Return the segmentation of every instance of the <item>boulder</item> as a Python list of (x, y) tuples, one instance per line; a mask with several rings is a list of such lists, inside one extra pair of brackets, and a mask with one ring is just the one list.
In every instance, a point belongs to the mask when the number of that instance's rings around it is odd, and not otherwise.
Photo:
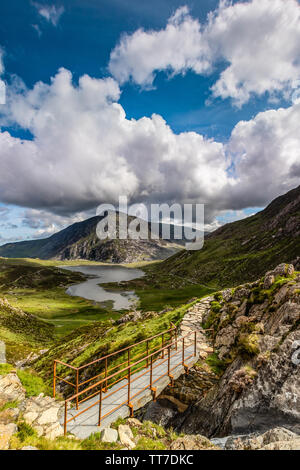
[(266, 275), (264, 279), (264, 289), (268, 289), (274, 284), (275, 280), (275, 276), (272, 274), (268, 275)]
[(227, 440), (225, 447), (226, 450), (299, 450), (300, 436), (296, 434), (285, 428), (278, 427), (269, 430), (262, 434), (251, 434), (247, 436), (241, 436), (237, 438), (231, 437)]
[(25, 422), (31, 425), (36, 419), (38, 417), (38, 413), (35, 411), (29, 411), (23, 415), (23, 418)]
[(217, 447), (209, 441), (210, 440), (205, 437), (200, 435), (185, 435), (187, 436), (177, 438), (171, 445), (170, 448), (172, 450), (219, 450), (219, 448)]
[(23, 412), (23, 418), (25, 422), (29, 424), (35, 429), (39, 436), (44, 436), (50, 439), (53, 439), (59, 436), (63, 435), (63, 428), (60, 424), (59, 419), (63, 404), (56, 401), (52, 398), (41, 394), (37, 397), (32, 397), (26, 400), (25, 401), (22, 406)]
[(236, 324), (237, 328), (239, 328), (243, 325), (249, 322), (249, 321), (248, 317), (247, 317), (243, 315), (240, 316), (238, 316), (235, 320), (235, 326)]
[(0, 412), (0, 424), (8, 424), (16, 420), (20, 412), (21, 411), (17, 408), (6, 409)]
[(31, 451), (34, 450), (38, 450), (38, 448), (33, 446), (23, 446), (25, 447), (21, 448), (21, 450), (27, 450)]
[(158, 425), (167, 426), (172, 418), (177, 414), (177, 407), (172, 403), (168, 400), (160, 399), (155, 402), (150, 402), (143, 417), (143, 421), (150, 421)]
[(248, 287), (240, 286), (242, 287), (238, 287), (235, 291), (232, 298), (233, 298), (233, 301), (239, 301), (243, 299), (248, 297), (250, 293), (250, 289), (246, 288)]
[(135, 448), (134, 437), (130, 428), (128, 425), (119, 425), (118, 430), (120, 440), (121, 444), (131, 449)]
[(269, 445), (264, 446), (260, 449), (258, 450), (300, 450), (300, 438), (298, 438), (292, 441), (276, 441), (278, 442), (267, 444)]
[(17, 374), (14, 370), (8, 374), (0, 376), (0, 395), (8, 401), (22, 401), (25, 399), (25, 395), (26, 391), (17, 375)]
[(267, 445), (271, 443), (282, 441), (292, 441), (296, 439), (299, 439), (300, 437), (299, 435), (285, 428), (279, 427), (272, 429), (261, 435), (261, 437), (263, 445)]
[(127, 423), (129, 426), (136, 427), (141, 427), (142, 425), (141, 421), (137, 420), (139, 419), (133, 418), (128, 418)]
[(118, 431), (114, 429), (110, 428), (106, 428), (102, 430), (101, 435), (101, 441), (104, 442), (110, 443), (114, 443), (118, 441)]
[(14, 434), (17, 432), (17, 425), (14, 423), (10, 423), (8, 424), (0, 424), (0, 450), (7, 450), (9, 447), (9, 443), (12, 436)]
[(273, 275), (276, 277), (276, 276), (289, 277), (293, 275), (295, 271), (294, 265), (293, 264), (289, 264), (283, 263), (279, 265), (273, 270), (268, 272), (265, 277)]
[(226, 289), (221, 292), (224, 300), (227, 302), (232, 298), (232, 290), (230, 289)]
[(63, 435), (64, 433), (63, 427), (61, 426), (59, 422), (56, 422), (52, 424), (43, 428), (43, 435), (47, 438), (51, 440)]
[(54, 423), (58, 421), (58, 409), (56, 406), (54, 407), (49, 408), (42, 412), (37, 420), (37, 424), (42, 425), (52, 423)]

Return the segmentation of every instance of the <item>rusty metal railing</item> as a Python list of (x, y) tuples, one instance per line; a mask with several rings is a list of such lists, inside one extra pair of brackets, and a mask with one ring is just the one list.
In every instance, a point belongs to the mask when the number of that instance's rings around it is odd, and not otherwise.
[[(100, 426), (102, 420), (122, 406), (127, 405), (130, 409), (131, 417), (133, 413), (133, 406), (131, 402), (135, 397), (147, 389), (151, 389), (153, 401), (156, 399), (156, 387), (153, 385), (164, 376), (169, 376), (171, 387), (173, 384), (174, 378), (171, 372), (179, 366), (183, 366), (187, 373), (189, 368), (186, 362), (192, 357), (197, 355), (197, 332), (192, 332), (178, 339), (176, 327), (172, 326), (169, 330), (104, 357), (99, 359), (79, 368), (75, 368), (64, 363), (62, 364), (75, 370), (76, 376), (76, 383), (71, 385), (78, 388), (78, 386), (88, 383), (89, 379), (79, 384), (78, 381), (78, 370), (104, 360), (106, 365), (106, 358), (114, 356), (121, 352), (127, 351), (127, 361), (118, 364), (109, 370), (110, 372), (122, 366), (121, 370), (117, 370), (109, 375), (105, 366), (104, 375), (100, 380), (75, 394), (65, 400), (64, 423), (64, 432), (66, 435), (67, 429), (67, 424), (96, 405), (99, 405), (98, 418), (98, 426)], [(121, 390), (127, 388), (126, 398), (119, 403), (113, 408), (103, 415), (102, 410), (103, 401)], [(99, 399), (80, 411), (76, 414), (68, 419), (67, 413), (70, 402), (75, 401), (77, 411), (78, 405), (96, 396), (99, 395)], [(136, 345), (140, 345), (146, 342), (146, 356), (134, 361), (130, 356), (130, 352)], [(149, 381), (146, 386), (138, 389), (139, 390), (132, 395), (132, 384), (141, 377), (149, 373)], [(161, 346), (150, 353), (149, 343), (152, 339), (162, 337)], [(162, 364), (168, 363), (164, 373), (155, 378), (153, 376), (153, 371)], [(107, 393), (109, 388), (121, 381), (125, 382), (117, 388)], [(174, 364), (171, 364), (171, 359), (176, 356), (180, 356), (180, 360)], [(165, 334), (172, 332), (170, 339), (165, 341)], [(192, 346), (193, 352), (188, 351)], [(135, 375), (143, 369), (144, 369), (140, 374)], [(104, 373), (95, 376), (100, 377)], [(63, 380), (67, 383), (70, 381)], [(60, 363), (60, 361), (54, 361)]]
[[(171, 323), (171, 328), (151, 337), (145, 339), (95, 360), (79, 367), (76, 367), (56, 359), (53, 366), (53, 397), (56, 397), (57, 382), (63, 382), (74, 388), (77, 395), (81, 388), (89, 383), (101, 378), (105, 378), (105, 390), (106, 390), (117, 382), (122, 380), (122, 377), (116, 377), (115, 382), (109, 384), (109, 375), (116, 369), (122, 367), (120, 366), (128, 365), (142, 356), (146, 362), (147, 368), (149, 365), (149, 354), (160, 348), (156, 345), (153, 347), (151, 343), (160, 343), (162, 348), (172, 337), (177, 338), (177, 330), (174, 324)], [(80, 377), (87, 369), (93, 367), (99, 367), (99, 373), (93, 375), (87, 379), (80, 381)], [(73, 374), (73, 380), (71, 376), (63, 377), (57, 373), (58, 364), (70, 370), (70, 374)], [(140, 347), (145, 343), (145, 350), (132, 358), (131, 353), (136, 347)], [(82, 400), (76, 399), (76, 408), (78, 409), (81, 402), (86, 400), (83, 398)], [(123, 358), (124, 358), (123, 362), (117, 362)], [(111, 361), (113, 364), (112, 368), (110, 365)], [(143, 363), (140, 367), (143, 368)]]

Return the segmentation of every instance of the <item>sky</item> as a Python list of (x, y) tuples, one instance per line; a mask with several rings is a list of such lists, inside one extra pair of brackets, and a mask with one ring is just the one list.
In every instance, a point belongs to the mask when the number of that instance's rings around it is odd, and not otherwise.
[(126, 195), (131, 203), (205, 203), (206, 229), (211, 230), (225, 223), (246, 217), (262, 209), (274, 198), (299, 185), (300, 169), (300, 6), (298, 0), (250, 0), (246, 1), (180, 0), (69, 0), (53, 1), (12, 0), (0, 3), (0, 85), (5, 84), (6, 98), (0, 109), (0, 243), (47, 236), (74, 222), (95, 215), (97, 205), (104, 203), (117, 203), (119, 195)]

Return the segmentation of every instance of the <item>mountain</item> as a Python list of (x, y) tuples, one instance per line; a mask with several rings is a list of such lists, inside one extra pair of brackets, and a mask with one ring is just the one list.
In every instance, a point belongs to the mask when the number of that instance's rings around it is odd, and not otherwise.
[[(104, 217), (96, 216), (81, 222), (73, 224), (48, 238), (44, 239), (18, 242), (6, 244), (0, 247), (0, 256), (11, 258), (25, 258), (55, 259), (59, 260), (84, 259), (97, 261), (124, 262), (130, 262), (144, 260), (164, 259), (178, 251), (183, 240), (174, 240), (174, 234), (175, 226), (170, 224), (170, 240), (162, 240), (161, 235), (165, 224), (156, 224), (153, 231), (156, 232), (159, 238), (158, 240), (101, 240), (97, 237), (96, 230), (97, 225)], [(134, 217), (128, 217), (128, 224), (132, 221)], [(150, 233), (151, 226), (149, 222), (148, 227), (148, 233)], [(118, 229), (118, 217), (117, 219), (117, 231)]]
[(251, 217), (223, 226), (207, 236), (203, 249), (195, 252), (183, 250), (158, 265), (147, 267), (147, 278), (143, 278), (143, 282), (152, 285), (154, 281), (161, 286), (164, 282), (168, 284), (168, 279), (172, 279), (172, 287), (179, 287), (192, 283), (218, 287), (241, 284), (243, 282), (254, 280), (284, 260), (299, 262), (300, 250), (300, 185), (299, 187), (276, 199), (264, 210)]

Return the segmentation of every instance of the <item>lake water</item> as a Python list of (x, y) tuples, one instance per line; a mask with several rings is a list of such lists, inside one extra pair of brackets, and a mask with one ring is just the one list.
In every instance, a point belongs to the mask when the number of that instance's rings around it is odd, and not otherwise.
[(134, 303), (138, 300), (138, 297), (131, 291), (112, 292), (98, 285), (102, 283), (127, 281), (139, 278), (145, 275), (142, 270), (117, 266), (89, 265), (84, 266), (58, 266), (61, 268), (76, 272), (80, 272), (89, 277), (86, 281), (70, 286), (66, 291), (66, 293), (72, 296), (77, 296), (98, 302), (102, 302), (113, 301), (113, 309), (115, 310), (130, 309)]

